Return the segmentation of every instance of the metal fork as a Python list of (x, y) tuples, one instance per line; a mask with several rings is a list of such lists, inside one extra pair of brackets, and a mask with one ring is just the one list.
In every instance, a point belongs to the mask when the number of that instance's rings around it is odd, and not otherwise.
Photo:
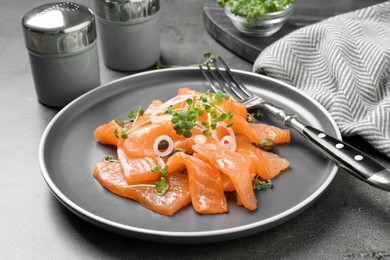
[(283, 108), (275, 105), (264, 100), (247, 89), (243, 83), (238, 79), (222, 59), (222, 57), (217, 58), (224, 68), (220, 68), (217, 59), (212, 59), (206, 63), (207, 70), (201, 65), (199, 65), (200, 70), (208, 81), (215, 92), (221, 90), (229, 95), (232, 99), (245, 105), (249, 109), (259, 108), (267, 112), (277, 119), (282, 121), (287, 128), (291, 128), (297, 131), (306, 138), (322, 153), (354, 176), (378, 188), (386, 191), (390, 191), (390, 170), (368, 155), (348, 144), (342, 141), (332, 137), (321, 131), (299, 120), (297, 115), (286, 113)]

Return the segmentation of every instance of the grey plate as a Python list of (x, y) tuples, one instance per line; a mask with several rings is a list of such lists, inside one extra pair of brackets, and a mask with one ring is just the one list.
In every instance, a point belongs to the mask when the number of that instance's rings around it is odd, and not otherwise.
[[(276, 149), (276, 153), (290, 161), (291, 169), (274, 180), (274, 189), (257, 193), (260, 208), (252, 213), (234, 204), (234, 196), (229, 197), (230, 213), (219, 215), (197, 215), (190, 205), (171, 217), (162, 216), (146, 209), (135, 202), (115, 195), (103, 188), (92, 176), (94, 163), (109, 154), (115, 154), (115, 149), (101, 145), (94, 140), (93, 131), (97, 126), (110, 120), (125, 117), (130, 109), (134, 110), (141, 106), (145, 107), (154, 99), (166, 100), (176, 95), (178, 88), (187, 86), (191, 88), (204, 91), (209, 88), (199, 69), (189, 68), (152, 71), (138, 74), (117, 80), (93, 90), (77, 99), (58, 113), (45, 130), (40, 143), (39, 158), (43, 177), (54, 194), (66, 207), (79, 216), (88, 221), (108, 230), (136, 238), (154, 241), (181, 243), (198, 243), (227, 240), (249, 235), (266, 230), (287, 221), (301, 212), (317, 199), (329, 185), (337, 171), (337, 166), (314, 150), (299, 134), (292, 132), (292, 142), (287, 145), (279, 145)], [(250, 89), (276, 104), (283, 105), (287, 111), (298, 114), (301, 119), (333, 136), (341, 137), (336, 125), (325, 109), (313, 100), (290, 86), (270, 78), (249, 72), (235, 71), (237, 75)], [(279, 126), (279, 123), (266, 116), (263, 121)]]

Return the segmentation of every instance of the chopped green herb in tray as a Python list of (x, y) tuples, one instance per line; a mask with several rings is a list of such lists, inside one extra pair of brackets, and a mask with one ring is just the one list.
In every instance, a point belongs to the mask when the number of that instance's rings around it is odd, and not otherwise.
[(284, 10), (287, 7), (295, 2), (295, 0), (217, 0), (217, 3), (223, 7), (227, 6), (231, 6), (230, 12), (236, 15), (244, 17), (250, 19), (261, 18), (265, 14)]

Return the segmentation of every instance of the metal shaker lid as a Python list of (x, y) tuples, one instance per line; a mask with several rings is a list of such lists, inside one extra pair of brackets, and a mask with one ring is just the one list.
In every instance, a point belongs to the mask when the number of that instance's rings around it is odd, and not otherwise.
[(25, 14), (22, 20), (22, 24), (27, 48), (32, 51), (44, 54), (63, 54), (77, 52), (87, 47), (94, 42), (97, 36), (96, 33), (95, 19), (92, 10), (80, 4), (67, 2), (54, 3), (47, 4), (37, 7)]
[(95, 12), (98, 17), (110, 22), (136, 22), (149, 19), (153, 16), (159, 11), (160, 7), (159, 0), (94, 0)]

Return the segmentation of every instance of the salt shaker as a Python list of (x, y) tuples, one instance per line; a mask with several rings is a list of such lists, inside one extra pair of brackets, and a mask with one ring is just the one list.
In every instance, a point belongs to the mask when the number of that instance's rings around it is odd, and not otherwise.
[(65, 2), (47, 4), (37, 7), (25, 14), (22, 20), (22, 23), (26, 46), (28, 50), (31, 67), (37, 95), (40, 102), (46, 105), (54, 107), (63, 107), (80, 95), (100, 85), (99, 65), (96, 41), (97, 37), (94, 14), (91, 9), (77, 3)]
[(160, 28), (159, 11), (160, 9), (159, 0), (94, 0), (95, 12), (97, 20), (98, 36), (101, 44), (104, 64), (111, 69), (122, 71), (137, 71), (145, 69), (155, 64), (160, 56)]

